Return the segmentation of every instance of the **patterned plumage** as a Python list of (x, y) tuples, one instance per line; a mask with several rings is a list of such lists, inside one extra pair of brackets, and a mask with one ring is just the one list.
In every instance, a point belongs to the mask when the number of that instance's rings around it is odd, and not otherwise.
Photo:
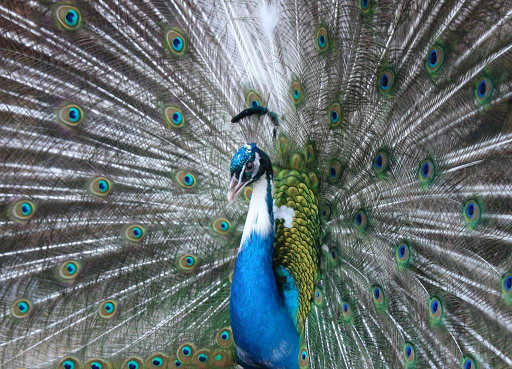
[(0, 366), (7, 368), (230, 368), (240, 364), (246, 368), (512, 368), (512, 131), (512, 1), (287, 0), (201, 1), (180, 0), (24, 1), (10, 0), (0, 3), (0, 96), (2, 169), (0, 199)]

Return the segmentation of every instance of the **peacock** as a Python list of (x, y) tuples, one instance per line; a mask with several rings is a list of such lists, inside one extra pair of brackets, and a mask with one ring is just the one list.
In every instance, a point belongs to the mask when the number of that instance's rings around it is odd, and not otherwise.
[(77, 369), (264, 368), (285, 369), (432, 368), (493, 369), (512, 368), (512, 0), (3, 0), (0, 5), (0, 367)]

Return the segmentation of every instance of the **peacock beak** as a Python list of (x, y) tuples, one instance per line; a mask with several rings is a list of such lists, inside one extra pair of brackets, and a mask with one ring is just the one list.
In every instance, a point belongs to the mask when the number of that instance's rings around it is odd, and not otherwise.
[(242, 177), (242, 175), (240, 175), (240, 179), (238, 178), (236, 173), (234, 173), (231, 179), (229, 189), (227, 194), (227, 198), (229, 203), (233, 203), (242, 191), (244, 188), (249, 182), (240, 180)]

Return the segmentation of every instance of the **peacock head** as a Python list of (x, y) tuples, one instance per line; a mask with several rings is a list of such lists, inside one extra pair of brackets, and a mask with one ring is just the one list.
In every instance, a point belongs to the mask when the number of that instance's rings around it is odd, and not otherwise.
[(266, 153), (259, 149), (255, 143), (250, 143), (240, 148), (235, 154), (232, 159), (230, 167), (231, 177), (230, 186), (227, 196), (229, 203), (233, 203), (246, 186), (259, 180), (263, 174), (272, 175), (272, 167), (270, 159)]

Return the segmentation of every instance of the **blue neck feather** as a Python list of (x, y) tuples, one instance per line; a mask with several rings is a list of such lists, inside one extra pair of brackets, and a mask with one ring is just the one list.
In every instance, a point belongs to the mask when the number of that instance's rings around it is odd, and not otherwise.
[(269, 174), (255, 183), (250, 207), (245, 227), (240, 251), (236, 263), (231, 291), (230, 304), (230, 314), (233, 333), (236, 346), (237, 360), (244, 368), (255, 368), (294, 369), (298, 368), (298, 356), (300, 343), (299, 334), (278, 290), (273, 269), (274, 231), (273, 203), (271, 185), (271, 178)]

